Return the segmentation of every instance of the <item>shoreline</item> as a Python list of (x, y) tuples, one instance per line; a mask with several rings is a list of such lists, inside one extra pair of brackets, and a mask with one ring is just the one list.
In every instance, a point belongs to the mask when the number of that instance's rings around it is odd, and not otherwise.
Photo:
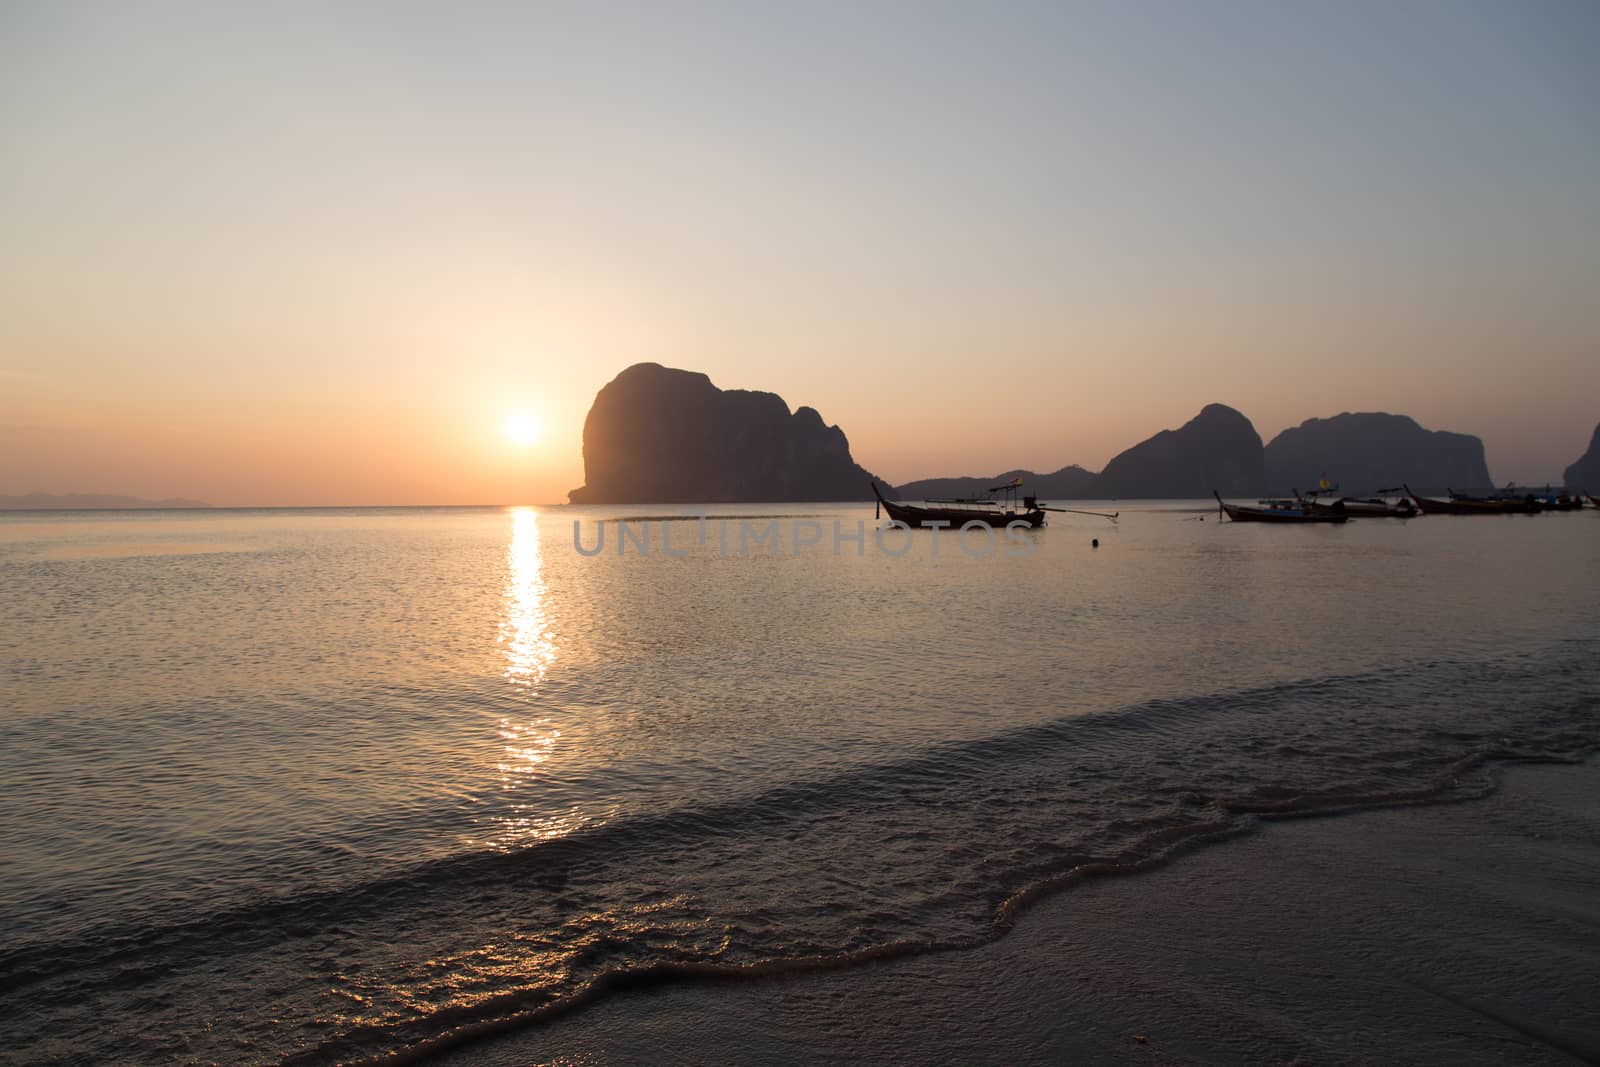
[(1185, 852), (1132, 877), (1092, 878), (1028, 904), (1007, 936), (983, 945), (794, 976), (675, 983), (618, 992), (551, 1021), (454, 1047), (429, 1061), (447, 1063), (935, 1062), (1318, 1063), (1600, 1063), (1600, 1012), (1584, 993), (1600, 984), (1600, 760), (1575, 764), (1513, 764), (1496, 767), (1497, 788), (1484, 798), (1263, 821), (1256, 831)]

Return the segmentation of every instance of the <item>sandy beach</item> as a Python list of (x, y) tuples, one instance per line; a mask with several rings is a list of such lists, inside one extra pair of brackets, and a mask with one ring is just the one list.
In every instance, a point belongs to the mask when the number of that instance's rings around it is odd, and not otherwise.
[(1518, 766), (1501, 769), (1499, 789), (1483, 800), (1262, 823), (1254, 833), (1188, 851), (1150, 873), (1093, 880), (1039, 902), (1024, 913), (1010, 934), (984, 947), (796, 978), (680, 984), (618, 994), (555, 1022), (463, 1048), (448, 1063), (981, 1062), (1032, 1063), (1561, 1064), (1600, 1059), (1600, 763)]

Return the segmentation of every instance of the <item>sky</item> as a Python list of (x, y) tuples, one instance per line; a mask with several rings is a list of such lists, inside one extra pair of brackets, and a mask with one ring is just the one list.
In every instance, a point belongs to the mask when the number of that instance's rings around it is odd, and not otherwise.
[(1308, 418), (1381, 409), (1482, 438), (1497, 482), (1557, 481), (1600, 421), (1600, 4), (1575, 2), (898, 3), (80, 3), (0, 1), (0, 492), (110, 492), (244, 505), (554, 503), (583, 482), (581, 424), (596, 391), (625, 367), (645, 360), (707, 372), (719, 387), (770, 390), (844, 428), (858, 462), (889, 481), (1079, 464), (1096, 470), (1120, 450), (1219, 401), (1244, 411), (1265, 439)]

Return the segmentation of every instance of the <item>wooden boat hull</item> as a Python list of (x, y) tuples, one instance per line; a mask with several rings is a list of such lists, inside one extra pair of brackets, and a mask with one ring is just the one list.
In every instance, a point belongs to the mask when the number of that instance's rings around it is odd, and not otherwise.
[(1533, 493), (1520, 496), (1508, 496), (1504, 495), (1482, 498), (1464, 494), (1458, 494), (1449, 490), (1452, 503), (1462, 503), (1474, 506), (1480, 505), (1500, 508), (1500, 513), (1515, 514), (1533, 514), (1545, 510), (1545, 506)]
[(942, 528), (959, 529), (972, 522), (993, 528), (1004, 528), (1014, 523), (1020, 523), (1035, 528), (1045, 526), (1045, 513), (1039, 509), (1016, 510), (969, 508), (945, 508), (905, 504), (885, 499), (874, 482), (873, 488), (880, 505), (892, 520), (914, 528)]
[(1477, 515), (1532, 514), (1541, 510), (1536, 502), (1520, 499), (1489, 500), (1458, 497), (1445, 501), (1421, 497), (1407, 489), (1414, 503), (1424, 514)]
[(1271, 509), (1258, 509), (1224, 503), (1222, 508), (1232, 522), (1297, 523), (1343, 523), (1348, 521), (1349, 516), (1320, 512), (1305, 512), (1275, 511)]
[(885, 508), (890, 519), (914, 528), (940, 528), (959, 529), (971, 522), (994, 528), (1004, 528), (1014, 522), (1025, 524), (1030, 527), (1042, 527), (1045, 523), (1043, 512), (989, 512), (970, 510), (926, 508), (908, 505), (889, 506), (886, 502)]
[(1315, 523), (1343, 523), (1348, 521), (1349, 515), (1330, 505), (1328, 510), (1256, 508), (1226, 503), (1214, 492), (1220, 507), (1232, 522), (1292, 523), (1296, 524)]
[[(1353, 518), (1411, 518), (1419, 514), (1418, 509), (1408, 501), (1403, 501), (1398, 504), (1377, 503), (1344, 499), (1341, 502), (1348, 517)], [(1332, 512), (1335, 505), (1316, 503), (1311, 508), (1318, 512)]]

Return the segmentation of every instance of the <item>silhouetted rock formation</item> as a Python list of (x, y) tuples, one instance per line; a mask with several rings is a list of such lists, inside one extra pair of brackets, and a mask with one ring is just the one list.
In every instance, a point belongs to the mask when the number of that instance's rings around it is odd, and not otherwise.
[(837, 426), (827, 426), (814, 408), (802, 407), (791, 414), (785, 401), (774, 393), (717, 389), (706, 375), (645, 362), (627, 368), (599, 391), (586, 419), (582, 436), (586, 484), (568, 495), (574, 504), (665, 503), (870, 500), (872, 475), (853, 462), (846, 437)]
[(901, 500), (924, 500), (932, 498), (976, 498), (985, 496), (989, 490), (1019, 477), (1023, 479), (1022, 492), (1045, 501), (1085, 498), (1095, 475), (1079, 466), (1070, 465), (1052, 473), (1040, 474), (1027, 470), (1011, 470), (988, 478), (978, 477), (933, 478), (910, 482), (897, 488), (896, 493)]
[(1380, 413), (1345, 413), (1326, 419), (1313, 418), (1280, 433), (1267, 445), (1265, 455), (1269, 490), (1276, 493), (1315, 488), (1323, 474), (1346, 495), (1363, 495), (1407, 483), (1418, 491), (1451, 488), (1465, 492), (1491, 487), (1483, 443), (1475, 436), (1445, 431), (1428, 431), (1408, 416)]
[(201, 501), (178, 498), (155, 500), (123, 495), (71, 493), (58, 495), (35, 492), (20, 496), (0, 496), (0, 510), (48, 509), (53, 510), (81, 510), (104, 509), (110, 510), (181, 509), (210, 508), (209, 504)]
[(1564, 484), (1568, 489), (1593, 494), (1600, 494), (1600, 425), (1596, 426), (1586, 453), (1564, 471)]
[(1089, 494), (1096, 499), (1145, 498), (1187, 499), (1209, 497), (1213, 490), (1233, 496), (1258, 496), (1265, 484), (1262, 441), (1249, 420), (1239, 412), (1222, 404), (1211, 404), (1178, 430), (1165, 430), (1114, 457), (1090, 485)]

